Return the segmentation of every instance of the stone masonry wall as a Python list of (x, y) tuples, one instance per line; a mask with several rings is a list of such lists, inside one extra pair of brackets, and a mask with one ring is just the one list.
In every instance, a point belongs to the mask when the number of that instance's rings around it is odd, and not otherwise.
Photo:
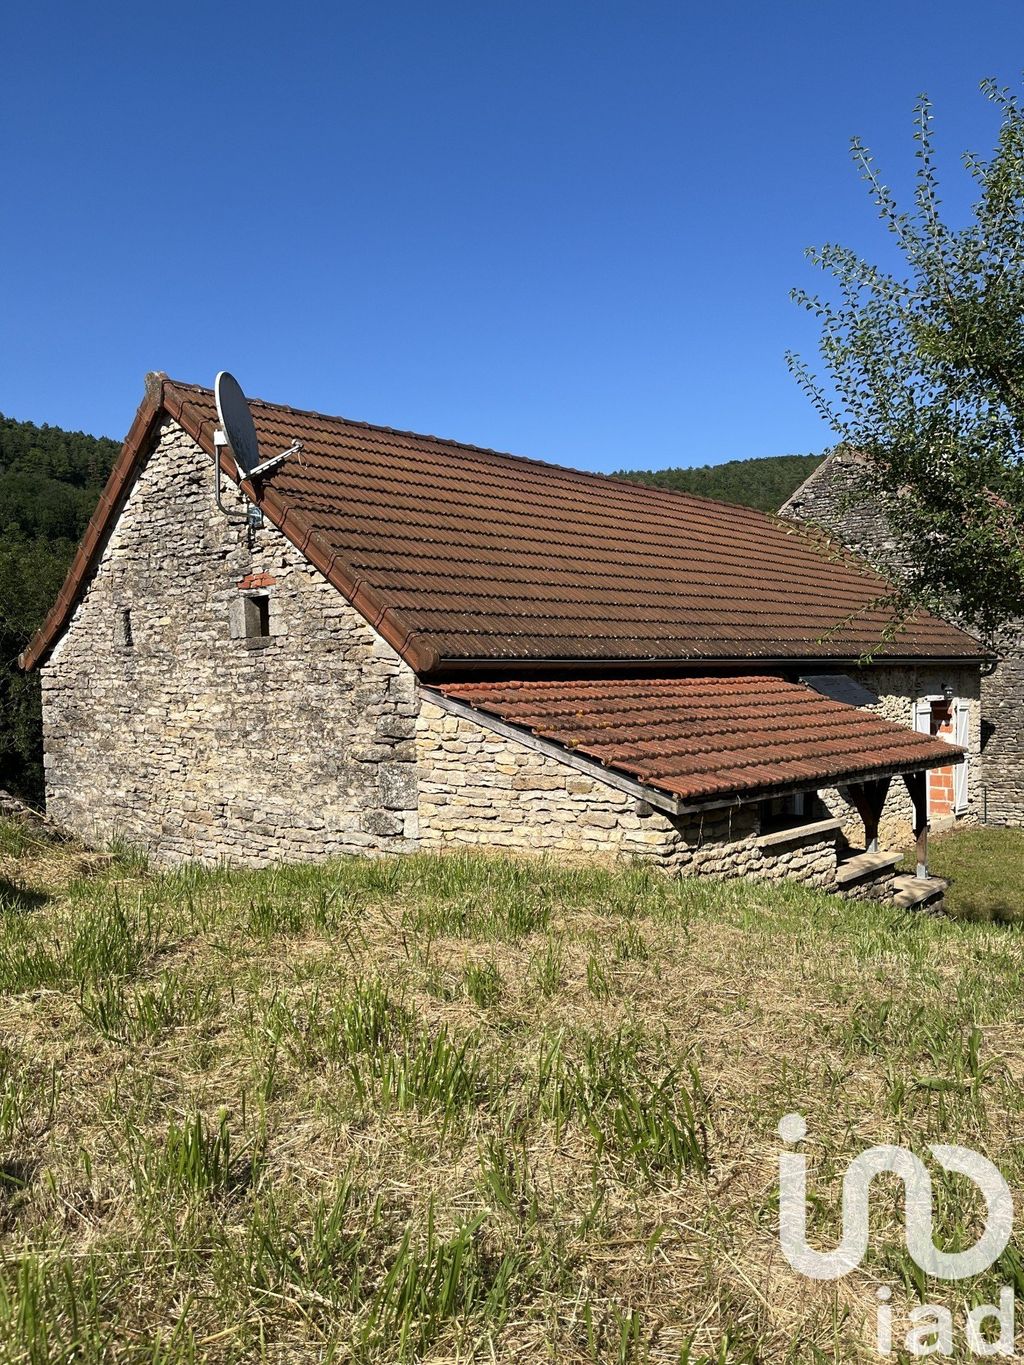
[[(212, 460), (176, 424), (167, 419), (104, 551), (94, 578), (42, 674), (48, 813), (92, 841), (123, 837), (167, 862), (222, 859), (254, 864), (348, 852), (382, 853), (409, 849), (418, 841), (414, 729), (418, 701), (415, 675), (318, 572), (271, 526), (257, 530), (250, 551), (244, 525), (229, 525), (214, 505)], [(247, 588), (269, 598), (269, 638), (236, 638)], [(240, 511), (242, 498), (225, 480), (225, 503)]]
[[(946, 824), (972, 824), (978, 821), (982, 795), (977, 773), (981, 734), (980, 680), (977, 668), (970, 666), (907, 666), (880, 664), (866, 668), (857, 674), (857, 680), (877, 695), (878, 701), (863, 708), (913, 730), (915, 702), (929, 696), (941, 694), (946, 683), (953, 687), (956, 698), (967, 705), (969, 714), (968, 807), (966, 814), (955, 817)], [(892, 780), (879, 826), (879, 840), (882, 847), (898, 849), (912, 843), (913, 807), (904, 780), (898, 777)], [(844, 834), (853, 846), (863, 847), (864, 830), (862, 821), (842, 790), (828, 789), (819, 793), (828, 809), (842, 821)], [(933, 822), (933, 829), (939, 828), (938, 822)]]
[(449, 713), (425, 698), (418, 717), (416, 739), (420, 770), (419, 830), (422, 848), (442, 849), (476, 847), (608, 861), (635, 858), (676, 875), (751, 876), (767, 880), (789, 878), (821, 886), (831, 886), (836, 864), (834, 834), (765, 849), (760, 846), (759, 808), (747, 805), (677, 818), (548, 755), (509, 739), (466, 717)]
[(840, 450), (829, 455), (793, 494), (780, 510), (780, 516), (788, 519), (809, 522), (821, 527), (848, 549), (873, 564), (884, 573), (897, 577), (912, 566), (911, 557), (892, 529), (876, 502), (865, 496), (863, 484), (867, 462), (863, 454)]
[(993, 670), (982, 678), (982, 747), (981, 800), (982, 818), (989, 822), (1020, 827), (1024, 825), (1024, 624), (1019, 637), (1008, 639), (1003, 652)]
[[(974, 814), (988, 822), (1024, 826), (1024, 620), (1007, 627), (998, 643), (999, 661), (992, 672), (981, 679), (981, 704), (980, 761), (976, 763), (971, 785), (978, 797)], [(840, 450), (830, 455), (792, 496), (779, 512), (782, 516), (819, 524), (848, 548), (897, 578), (911, 563), (910, 549), (899, 542), (878, 505), (863, 495), (864, 457)]]

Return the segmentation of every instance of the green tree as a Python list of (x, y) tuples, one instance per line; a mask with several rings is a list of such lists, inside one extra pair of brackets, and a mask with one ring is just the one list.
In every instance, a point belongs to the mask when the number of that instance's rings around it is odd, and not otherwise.
[(751, 507), (768, 512), (775, 512), (823, 460), (822, 455), (792, 455), (753, 458), (697, 467), (676, 467), (655, 471), (621, 471), (615, 476), (637, 482)]
[(38, 801), (42, 796), (42, 741), (38, 675), (21, 672), (17, 659), (54, 601), (119, 447), (110, 440), (14, 420), (0, 415), (0, 786)]
[(70, 540), (27, 539), (12, 525), (0, 536), (0, 785), (37, 800), (42, 794), (42, 744), (38, 673), (22, 673), (17, 664), (18, 655), (55, 600), (76, 545)]
[(863, 494), (875, 501), (915, 560), (899, 594), (906, 609), (917, 603), (958, 615), (991, 639), (1006, 622), (1024, 614), (1024, 119), (1018, 98), (989, 79), (980, 87), (1001, 116), (998, 140), (990, 157), (966, 153), (962, 161), (977, 190), (968, 224), (954, 228), (943, 218), (935, 156), (932, 105), (922, 96), (915, 109), (916, 173), (912, 204), (904, 211), (880, 178), (868, 150), (855, 138), (851, 149), (887, 230), (896, 238), (906, 269), (888, 274), (839, 244), (810, 249), (808, 258), (831, 277), (833, 288), (828, 299), (797, 289), (792, 296), (821, 322), (822, 378), (792, 352), (786, 357), (796, 378), (841, 440), (871, 457)]

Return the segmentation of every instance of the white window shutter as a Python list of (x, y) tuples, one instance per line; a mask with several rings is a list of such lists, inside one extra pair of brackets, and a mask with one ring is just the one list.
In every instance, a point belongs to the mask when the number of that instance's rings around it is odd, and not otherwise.
[(969, 763), (970, 717), (967, 703), (957, 701), (954, 708), (954, 742), (965, 750), (965, 756), (962, 762), (954, 767), (954, 814), (962, 814), (967, 811), (969, 798)]

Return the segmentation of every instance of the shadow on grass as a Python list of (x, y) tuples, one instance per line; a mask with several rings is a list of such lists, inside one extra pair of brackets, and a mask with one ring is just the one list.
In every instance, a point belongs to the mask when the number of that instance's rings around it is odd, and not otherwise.
[(35, 1159), (11, 1159), (0, 1163), (0, 1199), (4, 1198), (28, 1188), (36, 1177), (41, 1163)]
[(951, 919), (1017, 926), (1024, 924), (1024, 829), (990, 826), (974, 826), (937, 834), (929, 841), (929, 867), (932, 874), (945, 879), (950, 885), (945, 897), (945, 912)]
[(0, 1161), (0, 1231), (6, 1234), (15, 1226), (19, 1210), (37, 1177), (42, 1163), (36, 1159)]
[(1015, 926), (1024, 923), (1024, 907), (1020, 902), (996, 895), (992, 896), (981, 893), (956, 895), (947, 900), (946, 911), (950, 918), (972, 922), (996, 923)]
[(41, 909), (51, 899), (48, 894), (20, 886), (0, 876), (0, 914), (11, 912), (19, 914), (28, 913)]

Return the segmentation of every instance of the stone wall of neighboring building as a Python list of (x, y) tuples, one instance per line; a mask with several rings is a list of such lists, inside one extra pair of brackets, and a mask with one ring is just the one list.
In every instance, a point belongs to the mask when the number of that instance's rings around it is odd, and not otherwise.
[(910, 567), (912, 560), (882, 513), (877, 503), (865, 496), (864, 483), (867, 461), (862, 454), (841, 449), (831, 453), (792, 495), (779, 511), (785, 519), (809, 522), (821, 527), (839, 540), (842, 545), (890, 575), (898, 575), (901, 569)]
[[(999, 662), (981, 681), (981, 719), (979, 735), (979, 761), (971, 775), (972, 813), (979, 819), (998, 824), (1024, 826), (1024, 621), (1009, 625), (998, 644)], [(900, 544), (877, 504), (863, 496), (864, 457), (844, 450), (832, 453), (796, 491), (779, 512), (784, 517), (816, 523), (846, 546), (886, 572), (897, 575), (912, 562), (911, 548)]]
[[(924, 666), (878, 664), (866, 668), (856, 676), (858, 681), (878, 698), (863, 708), (910, 729), (914, 729), (916, 704), (928, 697), (941, 696), (946, 685), (952, 687), (956, 700), (968, 711), (968, 808), (962, 815), (932, 816), (933, 831), (951, 825), (976, 823), (980, 817), (983, 796), (977, 773), (981, 736), (980, 682), (977, 667), (932, 665)], [(879, 827), (880, 846), (898, 849), (912, 843), (913, 807), (904, 779), (897, 777), (892, 780)], [(851, 844), (862, 848), (864, 837), (863, 822), (842, 790), (831, 789), (820, 793), (826, 805), (842, 822), (844, 834)], [(939, 769), (938, 773), (951, 773), (953, 769)]]
[(676, 875), (749, 876), (767, 880), (789, 879), (830, 887), (836, 867), (835, 829), (762, 839), (758, 805), (737, 806), (696, 815), (673, 816), (543, 752), (510, 739), (466, 716), (451, 714), (425, 697), (417, 724), (420, 782), (419, 824), (421, 847), (439, 849), (482, 847), (567, 858), (638, 859)]
[(982, 678), (982, 770), (981, 783), (982, 819), (991, 823), (1024, 827), (1024, 622), (1017, 637), (1008, 636), (1001, 655), (991, 672)]
[[(214, 505), (212, 461), (176, 424), (167, 419), (110, 537), (93, 580), (42, 674), (48, 813), (92, 842), (120, 837), (151, 851), (163, 861), (228, 859), (253, 864), (350, 852), (392, 852), (416, 845), (417, 799), (414, 730), (419, 701), (412, 671), (278, 531), (268, 526), (255, 531), (250, 550), (245, 525), (229, 524)], [(241, 498), (225, 480), (227, 505), (241, 511)], [(264, 609), (267, 636), (259, 634)]]

